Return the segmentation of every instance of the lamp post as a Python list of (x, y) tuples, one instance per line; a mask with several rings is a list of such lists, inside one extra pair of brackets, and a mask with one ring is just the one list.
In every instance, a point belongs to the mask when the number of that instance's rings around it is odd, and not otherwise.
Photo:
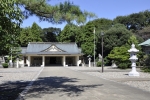
[(12, 46), (11, 48), (11, 59), (10, 64), (12, 68)]
[(10, 66), (13, 67), (12, 55), (13, 51), (13, 40), (14, 36), (12, 35), (11, 48), (11, 55)]
[(102, 40), (102, 66), (101, 64), (102, 68), (102, 74), (103, 72), (103, 60), (104, 62), (103, 57), (103, 38), (104, 34), (105, 33), (101, 32)]

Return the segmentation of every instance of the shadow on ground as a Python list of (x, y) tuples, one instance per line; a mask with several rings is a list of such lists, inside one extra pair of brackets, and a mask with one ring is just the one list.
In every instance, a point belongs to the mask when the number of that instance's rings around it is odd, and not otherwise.
[[(105, 68), (104, 66), (103, 71), (104, 72), (130, 72), (132, 69), (131, 68), (125, 69), (113, 68), (109, 67), (111, 68)], [(95, 68), (91, 69), (75, 69), (82, 72), (100, 72), (101, 73), (102, 72), (102, 68), (101, 67), (99, 68), (93, 69)], [(137, 70), (138, 72), (142, 72), (143, 71), (138, 68)]]
[(16, 81), (18, 82), (13, 82), (7, 81), (9, 82), (6, 82), (2, 84), (0, 84), (0, 100), (14, 100), (18, 97), (19, 93), (20, 93), (24, 90), (28, 83), (29, 85), (29, 82), (24, 82)]
[(44, 95), (49, 94), (59, 94), (59, 98), (60, 97), (64, 95), (69, 97), (78, 96), (83, 92), (91, 88), (95, 88), (99, 86), (102, 86), (103, 84), (88, 85), (84, 84), (86, 85), (78, 85), (77, 83), (78, 81), (82, 81), (84, 80), (80, 80), (76, 78), (60, 77), (40, 77), (42, 78), (38, 78), (38, 80), (36, 80), (33, 84), (33, 85), (27, 93), (25, 97), (22, 97), (22, 99), (29, 98), (40, 98)]
[[(109, 69), (105, 70), (104, 68), (103, 72), (128, 72), (128, 70), (115, 69), (110, 69), (112, 70)], [(96, 70), (80, 70), (80, 69), (77, 71), (86, 72), (100, 72), (101, 74), (102, 70), (100, 69), (101, 70), (94, 69)]]

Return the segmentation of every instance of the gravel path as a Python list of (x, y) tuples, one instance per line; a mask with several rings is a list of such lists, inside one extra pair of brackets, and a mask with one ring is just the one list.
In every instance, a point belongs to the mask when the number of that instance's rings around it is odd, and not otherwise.
[(29, 67), (26, 67), (22, 68), (17, 68), (19, 69), (15, 68), (0, 68), (0, 84), (7, 82), (22, 81), (20, 82), (30, 81), (36, 76), (41, 69), (41, 67), (33, 67), (27, 68)]
[(33, 67), (27, 68), (29, 67), (25, 67), (23, 68), (0, 68), (0, 100), (15, 100), (19, 95), (26, 87), (32, 80), (34, 77), (35, 79), (37, 75), (41, 69), (41, 67)]
[(121, 83), (132, 86), (133, 87), (139, 88), (145, 91), (149, 91), (150, 93), (150, 73), (145, 73), (140, 71), (140, 69), (137, 69), (138, 73), (139, 71), (140, 76), (128, 76), (128, 73), (132, 70), (130, 69), (124, 70), (109, 68), (111, 67), (104, 67), (104, 71), (102, 74), (101, 69), (101, 67), (67, 67), (73, 70), (79, 71), (84, 73), (99, 77), (109, 80)]

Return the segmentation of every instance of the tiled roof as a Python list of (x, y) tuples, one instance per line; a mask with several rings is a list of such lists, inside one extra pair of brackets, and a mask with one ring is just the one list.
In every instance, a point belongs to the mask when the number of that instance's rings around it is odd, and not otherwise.
[[(81, 54), (81, 49), (78, 48), (76, 43), (66, 43), (52, 42), (33, 42), (29, 43), (26, 50), (26, 54)], [(56, 51), (47, 51), (49, 52), (43, 51), (51, 47), (53, 45), (62, 50), (62, 52)]]
[(139, 45), (146, 46), (150, 46), (150, 39), (149, 39), (145, 41), (139, 44)]
[(21, 54), (25, 54), (26, 52), (27, 47), (21, 47)]

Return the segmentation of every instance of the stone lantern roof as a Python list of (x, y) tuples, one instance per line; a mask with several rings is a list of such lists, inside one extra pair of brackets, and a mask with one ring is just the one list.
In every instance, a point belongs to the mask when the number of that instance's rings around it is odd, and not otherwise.
[(135, 44), (132, 44), (131, 47), (131, 49), (127, 51), (130, 52), (138, 52), (140, 51), (135, 48)]

